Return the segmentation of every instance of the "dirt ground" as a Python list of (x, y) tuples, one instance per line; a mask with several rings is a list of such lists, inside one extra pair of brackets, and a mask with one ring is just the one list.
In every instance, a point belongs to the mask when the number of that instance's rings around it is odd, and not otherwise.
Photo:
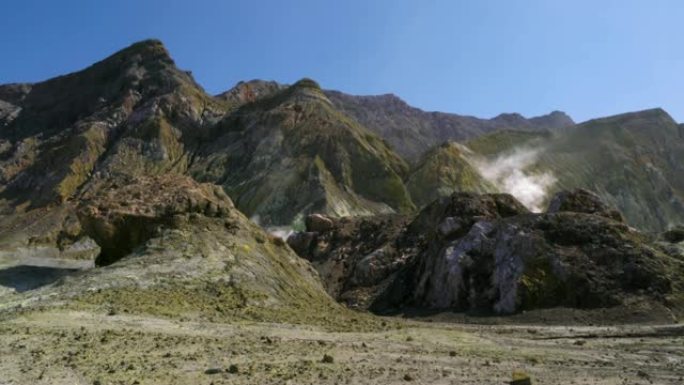
[(224, 323), (173, 320), (142, 315), (110, 314), (60, 309), (49, 309), (5, 317), (0, 324), (0, 384), (128, 384), (448, 384), (502, 384), (510, 381), (513, 371), (527, 372), (535, 384), (684, 384), (684, 326), (675, 324), (667, 326), (639, 325), (615, 327), (583, 326), (469, 325), (436, 321), (431, 322), (388, 319), (383, 329), (366, 332), (350, 332), (328, 331), (312, 326), (244, 322)]

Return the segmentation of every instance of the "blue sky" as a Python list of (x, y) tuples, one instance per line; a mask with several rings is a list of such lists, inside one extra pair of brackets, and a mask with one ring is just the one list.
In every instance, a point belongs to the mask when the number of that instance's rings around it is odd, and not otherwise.
[(164, 41), (180, 68), (192, 71), (197, 81), (213, 94), (229, 88), (238, 81), (259, 78), (290, 82), (306, 76), (316, 79), (322, 86), (355, 94), (395, 93), (416, 107), (492, 118), (500, 112), (519, 112), (527, 116), (539, 115), (558, 108), (579, 120), (660, 106), (684, 122), (684, 1), (678, 0), (413, 0), (302, 0), (296, 1), (274, 0), (229, 1), (207, 0), (119, 0), (115, 1), (75, 0), (3, 0), (0, 28), (0, 83), (40, 80), (82, 68), (140, 39), (155, 37)]

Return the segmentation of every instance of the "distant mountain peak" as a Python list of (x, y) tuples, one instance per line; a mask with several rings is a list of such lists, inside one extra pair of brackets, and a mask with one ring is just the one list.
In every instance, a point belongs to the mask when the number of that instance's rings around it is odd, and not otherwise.
[(291, 86), (294, 88), (308, 88), (317, 90), (321, 90), (319, 83), (312, 79), (308, 78), (303, 78), (298, 81)]
[(650, 120), (654, 121), (660, 120), (668, 124), (675, 125), (677, 124), (670, 114), (660, 107), (648, 109), (639, 111), (629, 112), (590, 120), (585, 123), (605, 123), (628, 122), (636, 120)]

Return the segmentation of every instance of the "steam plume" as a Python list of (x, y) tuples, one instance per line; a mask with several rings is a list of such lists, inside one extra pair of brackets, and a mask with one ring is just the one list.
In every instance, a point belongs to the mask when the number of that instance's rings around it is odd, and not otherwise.
[(532, 172), (527, 168), (535, 163), (539, 156), (539, 150), (519, 148), (509, 153), (501, 155), (494, 159), (474, 159), (473, 163), (484, 178), (493, 184), (501, 191), (511, 194), (532, 211), (541, 212), (550, 189), (557, 180), (551, 172)]

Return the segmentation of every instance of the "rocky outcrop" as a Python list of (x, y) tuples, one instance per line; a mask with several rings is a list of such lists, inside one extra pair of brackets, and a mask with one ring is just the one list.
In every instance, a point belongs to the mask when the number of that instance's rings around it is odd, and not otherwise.
[(306, 217), (306, 231), (292, 234), (287, 241), (290, 246), (300, 256), (310, 261), (319, 273), (329, 294), (350, 307), (359, 308), (368, 308), (392, 280), (408, 260), (410, 256), (399, 238), (409, 220), (408, 217), (397, 215), (382, 215), (370, 217), (361, 217), (329, 218), (317, 213)]
[(99, 265), (108, 265), (131, 253), (134, 249), (154, 237), (159, 236), (163, 229), (181, 228), (188, 225), (191, 216), (201, 216), (211, 218), (228, 218), (230, 213), (234, 208), (232, 202), (219, 186), (207, 184), (199, 184), (190, 178), (178, 175), (166, 175), (154, 177), (137, 177), (124, 180), (109, 181), (98, 187), (95, 193), (88, 192), (83, 196), (78, 214), (83, 232), (96, 241), (102, 250), (95, 263)]
[[(369, 234), (344, 238), (334, 234), (341, 230), (312, 234), (308, 249), (296, 251), (313, 261), (321, 257), (327, 262), (332, 255), (337, 259), (338, 272), (336, 276), (321, 274), (328, 287), (343, 282), (348, 286), (357, 282), (370, 283), (372, 295), (360, 301), (358, 292), (347, 291), (345, 300), (381, 312), (397, 309), (446, 310), (506, 314), (527, 310), (551, 307), (592, 308), (626, 306), (637, 301), (649, 301), (669, 306), (682, 306), (684, 259), (676, 248), (664, 247), (615, 218), (605, 204), (589, 191), (573, 191), (560, 193), (553, 212), (537, 214), (531, 213), (510, 195), (457, 193), (434, 202), (403, 228), (387, 231), (393, 226), (386, 225), (352, 234)], [(368, 275), (368, 271), (384, 271), (376, 266), (396, 266), (389, 275)], [(371, 234), (379, 234), (382, 240), (376, 243)], [(356, 228), (361, 228), (362, 219), (357, 219)], [(322, 271), (322, 263), (313, 265)], [(346, 223), (356, 223), (348, 218)], [(377, 267), (369, 270), (363, 266)]]
[[(444, 211), (444, 215), (429, 215), (430, 220), (421, 219), (425, 214), (420, 215), (417, 220), (426, 231), (430, 240), (427, 247), (416, 260), (415, 272), (412, 276), (414, 285), (404, 299), (409, 303), (424, 308), (490, 311), (506, 314), (528, 309), (559, 306), (582, 308), (608, 307), (625, 304), (631, 298), (644, 296), (654, 301), (666, 302), (666, 298), (679, 290), (678, 280), (673, 278), (672, 271), (682, 271), (681, 262), (650, 242), (649, 238), (617, 220), (605, 204), (596, 199), (595, 195), (586, 191), (561, 192), (552, 212), (537, 214), (526, 213), (508, 199), (508, 205), (500, 205), (508, 215), (493, 215), (482, 206), (482, 197), (455, 194), (449, 203), (437, 202), (425, 211), (437, 213)], [(449, 207), (454, 206), (479, 208), (468, 213), (460, 210), (458, 226), (446, 225), (453, 216)], [(458, 229), (451, 238), (444, 238), (444, 227)], [(472, 215), (483, 211), (491, 214), (485, 215)]]
[(308, 262), (298, 256), (278, 238), (271, 236), (240, 213), (219, 186), (198, 183), (186, 176), (169, 174), (161, 176), (122, 177), (107, 181), (84, 192), (78, 210), (81, 233), (89, 235), (101, 246), (102, 251), (97, 260), (99, 267), (65, 277), (54, 284), (28, 291), (21, 296), (13, 294), (3, 297), (0, 306), (51, 306), (57, 303), (63, 306), (87, 307), (96, 312), (148, 314), (179, 319), (222, 320), (226, 321), (245, 320), (297, 323), (302, 322), (330, 323), (345, 322), (345, 311), (327, 295), (315, 271)]
[(237, 83), (233, 88), (216, 96), (217, 99), (224, 100), (230, 104), (234, 108), (238, 108), (248, 103), (254, 102), (263, 98), (269, 97), (287, 88), (287, 86), (273, 81), (255, 80), (248, 81), (246, 82), (242, 81)]

